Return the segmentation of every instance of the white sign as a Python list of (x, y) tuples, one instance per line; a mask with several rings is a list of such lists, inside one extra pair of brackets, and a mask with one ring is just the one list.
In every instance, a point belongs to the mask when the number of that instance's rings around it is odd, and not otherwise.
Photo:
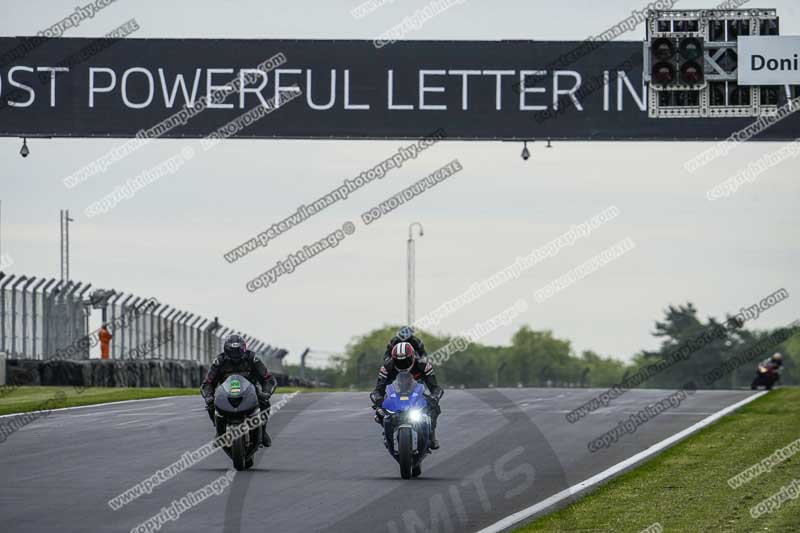
[(738, 85), (800, 85), (800, 36), (750, 36), (738, 38)]

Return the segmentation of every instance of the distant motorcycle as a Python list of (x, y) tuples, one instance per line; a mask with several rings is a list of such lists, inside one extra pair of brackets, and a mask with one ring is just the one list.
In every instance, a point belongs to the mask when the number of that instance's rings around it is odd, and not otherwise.
[(400, 373), (394, 382), (386, 388), (386, 396), (378, 412), (383, 416), (384, 443), (389, 453), (399, 464), (402, 479), (417, 477), (421, 474), (421, 462), (430, 452), (431, 419), (428, 410), (428, 403), (424, 394), (424, 386), (416, 382), (409, 373)]
[[(223, 436), (228, 428), (234, 429), (245, 423), (247, 419), (258, 420), (261, 413), (258, 400), (258, 391), (255, 385), (240, 375), (233, 374), (216, 388), (214, 397), (215, 411), (214, 421), (217, 436)], [(223, 450), (232, 460), (235, 469), (239, 471), (251, 468), (254, 463), (254, 456), (262, 440), (262, 431), (265, 431), (265, 423), (253, 424), (244, 427), (249, 429), (240, 435), (236, 435), (230, 446), (223, 446)]]
[(759, 365), (755, 378), (751, 384), (751, 389), (755, 390), (760, 386), (764, 386), (766, 390), (771, 390), (774, 385), (780, 378), (778, 371), (778, 366), (774, 364), (768, 363), (764, 365)]

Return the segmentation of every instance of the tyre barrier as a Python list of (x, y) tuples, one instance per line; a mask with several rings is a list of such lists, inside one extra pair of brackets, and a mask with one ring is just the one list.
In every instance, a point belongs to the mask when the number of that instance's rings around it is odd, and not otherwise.
[[(6, 364), (6, 380), (8, 385), (25, 386), (125, 387), (199, 388), (208, 371), (209, 365), (194, 361), (153, 359), (149, 360), (49, 360), (7, 359)], [(279, 386), (313, 387), (309, 381), (281, 374), (274, 374)]]

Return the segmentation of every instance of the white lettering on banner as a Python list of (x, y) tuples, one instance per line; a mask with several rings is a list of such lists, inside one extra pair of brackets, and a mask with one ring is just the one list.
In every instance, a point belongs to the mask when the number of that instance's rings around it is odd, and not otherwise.
[[(118, 70), (107, 66), (88, 66), (84, 74), (54, 67), (19, 65), (4, 72), (0, 69), (0, 100), (8, 86), (17, 90), (7, 103), (10, 107), (23, 108), (32, 106), (43, 89), (48, 92), (47, 99), (51, 108), (72, 103), (56, 99), (56, 79), (62, 85), (76, 82), (60, 80), (67, 76), (87, 76), (87, 107), (108, 109), (118, 103), (127, 109), (159, 109), (193, 108), (204, 98), (208, 109), (248, 109), (259, 103), (265, 108), (270, 98), (286, 99), (288, 93), (306, 93), (305, 106), (313, 111), (328, 111), (335, 108), (347, 111), (370, 111), (377, 95), (385, 95), (384, 109), (392, 111), (467, 112), (486, 107), (496, 112), (512, 110), (528, 113), (537, 111), (556, 110), (566, 102), (573, 111), (584, 112), (584, 79), (590, 79), (591, 75), (576, 70), (500, 69), (424, 69), (400, 71), (396, 68), (386, 69), (381, 81), (376, 81), (374, 73), (356, 72), (349, 69), (326, 69), (322, 72), (300, 68), (275, 69), (273, 76), (254, 68), (193, 68), (182, 71), (166, 67), (132, 67)], [(624, 71), (612, 73), (613, 82), (606, 86), (606, 92), (617, 82), (616, 106), (603, 105), (602, 112), (621, 112), (625, 100), (632, 101), (641, 111), (646, 111), (646, 101)], [(50, 88), (41, 89), (29, 84), (37, 72), (49, 72)], [(518, 94), (508, 89), (515, 84), (523, 85)], [(456, 94), (461, 104), (448, 105)], [(610, 70), (602, 73), (608, 79)]]

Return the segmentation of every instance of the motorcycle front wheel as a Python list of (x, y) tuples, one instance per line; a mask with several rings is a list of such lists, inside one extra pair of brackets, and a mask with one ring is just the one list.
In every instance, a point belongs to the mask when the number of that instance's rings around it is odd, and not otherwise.
[(247, 469), (246, 460), (246, 454), (244, 436), (237, 437), (232, 444), (231, 451), (234, 467), (237, 471), (241, 471)]
[(401, 477), (404, 479), (410, 479), (412, 476), (413, 461), (412, 438), (411, 429), (407, 427), (403, 427), (398, 430), (398, 458), (400, 467)]

